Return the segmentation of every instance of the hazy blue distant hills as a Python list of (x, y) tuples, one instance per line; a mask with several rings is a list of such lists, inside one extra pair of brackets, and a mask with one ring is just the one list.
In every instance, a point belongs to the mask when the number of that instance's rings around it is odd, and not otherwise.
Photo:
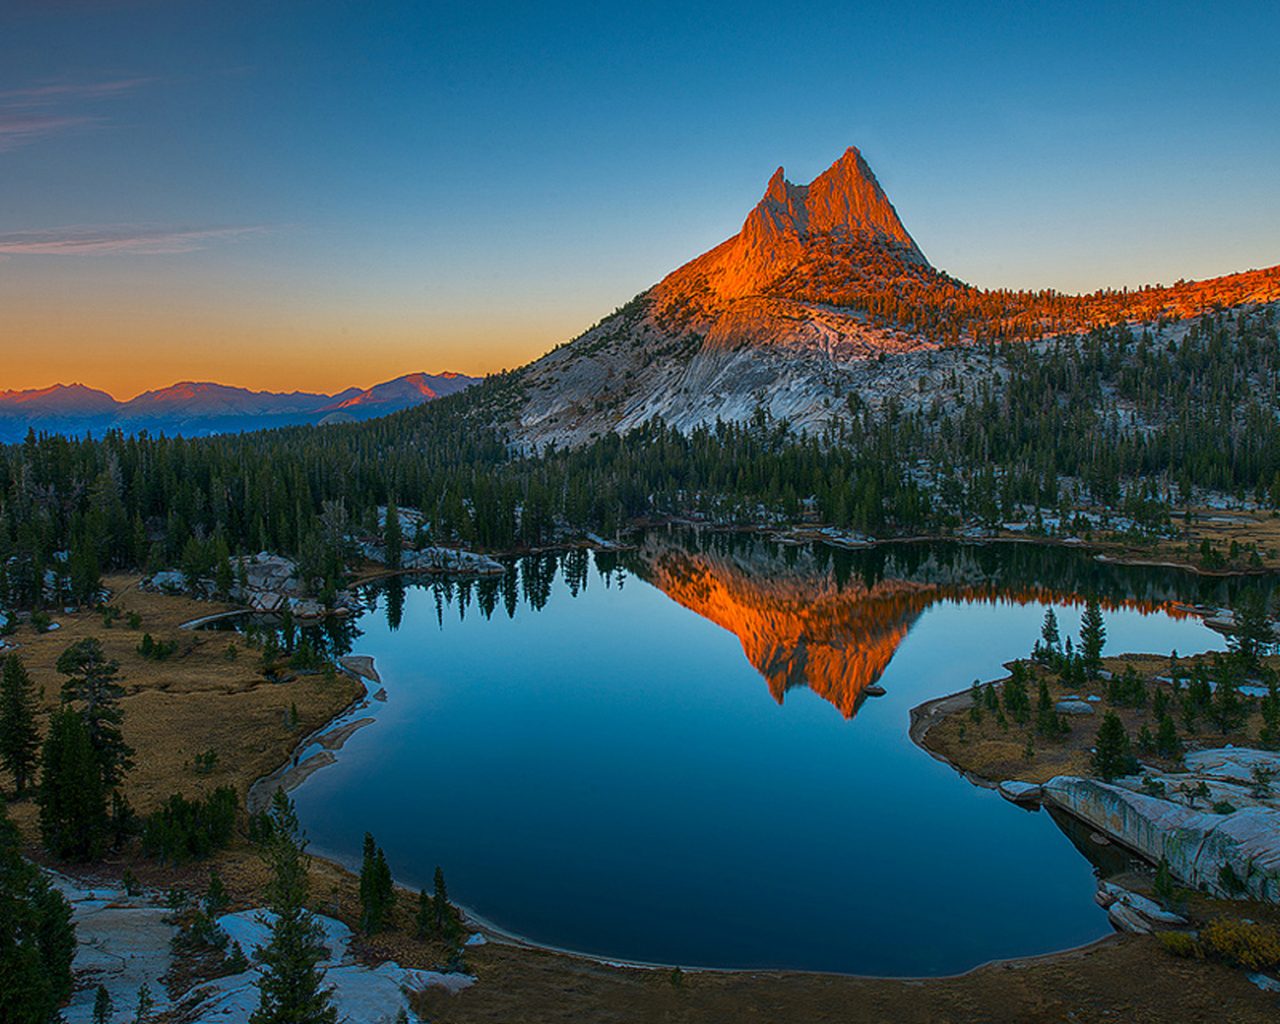
[(173, 436), (200, 436), (291, 425), (357, 421), (380, 416), (461, 391), (479, 379), (450, 371), (437, 374), (413, 373), (364, 389), (352, 387), (334, 394), (259, 391), (207, 382), (180, 382), (166, 388), (145, 392), (127, 401), (119, 401), (107, 393), (78, 383), (21, 391), (0, 391), (0, 443), (21, 441), (32, 427), (38, 432), (98, 436), (113, 428), (130, 433), (145, 431)]

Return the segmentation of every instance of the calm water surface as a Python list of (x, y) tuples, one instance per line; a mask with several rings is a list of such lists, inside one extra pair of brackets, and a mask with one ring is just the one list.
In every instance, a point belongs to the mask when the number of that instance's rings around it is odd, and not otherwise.
[[(354, 864), (366, 829), (384, 846), (398, 881), (418, 886), (443, 864), (453, 898), (497, 925), (541, 943), (617, 958), (695, 966), (797, 968), (886, 975), (955, 973), (991, 959), (1049, 951), (1093, 940), (1110, 930), (1093, 899), (1094, 869), (1047, 813), (1025, 813), (928, 756), (907, 738), (910, 707), (1001, 672), (1001, 662), (1030, 651), (1048, 602), (1056, 605), (1064, 634), (1079, 631), (1078, 594), (1090, 590), (1135, 606), (1106, 612), (1109, 651), (1195, 652), (1222, 645), (1196, 618), (1170, 615), (1168, 600), (1223, 600), (1222, 587), (1170, 572), (1109, 569), (1078, 553), (1017, 546), (888, 548), (858, 553), (778, 547), (762, 541), (662, 534), (623, 556), (541, 558), (514, 564), (508, 578), (470, 586), (398, 585), (371, 593), (372, 609), (355, 623), (350, 649), (375, 656), (389, 699), (369, 705), (378, 721), (353, 735), (335, 765), (314, 775), (294, 794), (314, 850)], [(860, 689), (878, 679), (888, 696), (864, 700)]]

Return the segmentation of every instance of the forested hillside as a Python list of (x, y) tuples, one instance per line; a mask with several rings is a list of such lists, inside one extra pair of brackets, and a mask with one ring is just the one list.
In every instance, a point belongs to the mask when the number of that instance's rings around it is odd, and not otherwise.
[(659, 421), (576, 448), (523, 455), (501, 426), (521, 399), (519, 374), (498, 375), (464, 393), (367, 423), (194, 439), (127, 437), (116, 432), (99, 441), (33, 435), (0, 451), (0, 599), (7, 610), (88, 598), (107, 569), (178, 565), (197, 575), (210, 575), (229, 553), (267, 549), (294, 554), (318, 594), (336, 584), (357, 535), (378, 532), (376, 507), (391, 503), (423, 509), (427, 524), (415, 542), (460, 543), (496, 551), (554, 543), (592, 531), (609, 534), (635, 517), (697, 514), (722, 522), (780, 522), (808, 515), (831, 525), (881, 534), (939, 529), (1022, 518), (1065, 517), (1083, 505), (1109, 506), (1140, 528), (1159, 529), (1171, 509), (1209, 491), (1280, 504), (1280, 341), (1275, 305), (1208, 316), (1175, 333), (1112, 327), (1037, 344), (1002, 344), (927, 357), (954, 361), (933, 369), (941, 387), (872, 404), (850, 392), (823, 433), (803, 433), (761, 411), (748, 421), (680, 432)]

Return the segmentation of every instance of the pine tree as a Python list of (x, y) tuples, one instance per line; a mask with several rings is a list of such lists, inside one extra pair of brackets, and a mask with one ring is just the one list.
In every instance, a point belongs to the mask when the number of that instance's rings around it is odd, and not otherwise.
[(1176, 724), (1171, 716), (1166, 713), (1160, 717), (1155, 740), (1155, 750), (1161, 757), (1174, 758), (1180, 756), (1182, 749), (1182, 743), (1178, 736)]
[(101, 766), (92, 745), (88, 728), (80, 714), (67, 706), (55, 711), (50, 717), (49, 728), (42, 750), (42, 771), (37, 798), (40, 806), (40, 827), (44, 846), (61, 859), (94, 860), (101, 855), (108, 833), (107, 798), (102, 779)]
[(16, 794), (21, 796), (26, 790), (36, 763), (39, 741), (35, 718), (36, 706), (33, 686), (20, 658), (15, 654), (10, 654), (4, 661), (0, 682), (0, 762), (14, 777)]
[(1280, 688), (1274, 676), (1268, 681), (1268, 692), (1259, 703), (1263, 722), (1259, 737), (1260, 742), (1264, 747), (1273, 748), (1280, 746)]
[(1045, 653), (1049, 655), (1058, 653), (1061, 645), (1061, 638), (1056, 614), (1053, 608), (1049, 606), (1046, 610), (1042, 626), (1041, 637)]
[(1036, 732), (1045, 737), (1053, 737), (1058, 735), (1061, 730), (1061, 720), (1056, 712), (1054, 703), (1050, 694), (1046, 679), (1040, 680), (1037, 704)]
[(113, 1003), (107, 989), (101, 983), (96, 989), (92, 1018), (93, 1024), (110, 1024), (113, 1010)]
[(389, 501), (386, 510), (386, 518), (384, 526), (384, 545), (386, 557), (386, 565), (390, 568), (395, 569), (401, 566), (403, 540), (398, 509), (394, 501)]
[(383, 850), (379, 847), (375, 856), (374, 875), (374, 884), (382, 919), (381, 923), (385, 923), (388, 914), (395, 904), (394, 880)]
[(385, 926), (387, 913), (394, 898), (393, 884), (384, 853), (376, 844), (373, 835), (367, 832), (364, 838), (362, 864), (359, 881), (359, 888), (361, 904), (361, 928), (368, 934), (376, 933)]
[(1089, 678), (1096, 678), (1101, 667), (1101, 653), (1105, 644), (1106, 630), (1099, 604), (1096, 598), (1089, 598), (1081, 621), (1080, 644), (1080, 652), (1084, 667)]
[(234, 583), (234, 574), (232, 568), (229, 551), (225, 540), (219, 535), (215, 541), (214, 555), (215, 575), (215, 589), (219, 598), (225, 600), (229, 599)]
[(1108, 783), (1117, 777), (1129, 774), (1137, 770), (1138, 764), (1131, 751), (1130, 741), (1121, 719), (1113, 712), (1107, 712), (1097, 734), (1094, 751), (1091, 760), (1091, 770)]
[(204, 901), (204, 911), (211, 917), (217, 917), (229, 904), (229, 895), (217, 869), (213, 867), (211, 871)]
[(1243, 725), (1247, 715), (1247, 709), (1240, 695), (1237, 682), (1224, 674), (1217, 682), (1213, 692), (1208, 714), (1224, 736)]
[(419, 892), (417, 910), (415, 916), (415, 934), (418, 939), (425, 939), (434, 931), (435, 923), (435, 910), (433, 897), (423, 888)]
[(250, 1024), (336, 1024), (337, 1012), (331, 1001), (332, 989), (323, 986), (323, 973), (319, 965), (327, 954), (320, 925), (306, 908), (309, 859), (306, 854), (307, 839), (299, 826), (293, 804), (281, 789), (276, 791), (269, 815), (271, 828), (264, 844), (264, 856), (274, 875), (267, 889), (267, 904), (275, 916), (269, 941), (259, 954), (262, 972), (258, 984), (260, 997), (258, 1009), (250, 1016)]
[(1256, 592), (1250, 591), (1241, 595), (1233, 607), (1234, 631), (1228, 636), (1228, 645), (1247, 671), (1256, 671), (1259, 666), (1259, 658), (1267, 653), (1274, 647), (1276, 639), (1267, 610), (1265, 601)]
[(148, 984), (144, 982), (138, 989), (134, 1020), (134, 1024), (147, 1024), (151, 1017), (155, 1002)]
[(118, 703), (125, 691), (117, 682), (118, 663), (106, 658), (100, 643), (96, 638), (87, 638), (69, 646), (59, 657), (56, 664), (57, 670), (68, 677), (62, 688), (62, 700), (68, 703), (78, 701), (82, 703), (81, 713), (89, 732), (90, 741), (99, 762), (104, 788), (109, 791), (119, 783), (132, 764), (133, 749), (124, 741), (121, 729), (124, 714)]
[(19, 834), (7, 816), (4, 803), (0, 800), (0, 923), (0, 1021), (16, 1024), (42, 1024), (57, 1019), (57, 1009), (71, 992), (73, 980), (71, 966), (76, 944), (69, 903), (49, 883), (44, 874), (21, 855)]
[(1021, 661), (1013, 663), (1011, 674), (1002, 689), (1004, 708), (1014, 720), (1020, 724), (1025, 724), (1030, 720), (1031, 706), (1030, 697), (1026, 686), (1027, 670)]
[(443, 870), (440, 866), (436, 866), (434, 874), (433, 889), (434, 923), (436, 934), (443, 934), (446, 929), (446, 924), (450, 917), (452, 909), (449, 903)]

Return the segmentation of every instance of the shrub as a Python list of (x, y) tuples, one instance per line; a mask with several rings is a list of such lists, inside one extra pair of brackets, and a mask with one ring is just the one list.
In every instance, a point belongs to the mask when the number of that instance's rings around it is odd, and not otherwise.
[(1229, 863), (1224, 863), (1219, 867), (1218, 880), (1222, 889), (1230, 895), (1239, 897), (1246, 892), (1246, 882), (1240, 878)]
[(139, 655), (145, 659), (157, 661), (162, 661), (167, 659), (177, 651), (178, 647), (177, 641), (156, 640), (148, 633), (144, 633), (143, 637), (137, 648)]
[(196, 754), (193, 759), (193, 765), (194, 769), (197, 774), (210, 774), (216, 767), (218, 760), (218, 755), (215, 750), (211, 749), (201, 753)]
[(238, 803), (234, 789), (228, 785), (216, 789), (203, 798), (189, 800), (180, 794), (173, 794), (161, 809), (148, 817), (143, 834), (144, 854), (179, 864), (189, 859), (206, 857), (229, 843), (234, 827)]
[(1280, 964), (1280, 930), (1273, 926), (1232, 918), (1218, 918), (1208, 923), (1201, 932), (1202, 942), (1211, 953), (1231, 963), (1249, 970), (1268, 970)]
[(1163, 949), (1172, 955), (1184, 958), (1197, 958), (1203, 955), (1199, 944), (1192, 935), (1185, 932), (1175, 931), (1163, 931), (1158, 934), (1158, 939)]

